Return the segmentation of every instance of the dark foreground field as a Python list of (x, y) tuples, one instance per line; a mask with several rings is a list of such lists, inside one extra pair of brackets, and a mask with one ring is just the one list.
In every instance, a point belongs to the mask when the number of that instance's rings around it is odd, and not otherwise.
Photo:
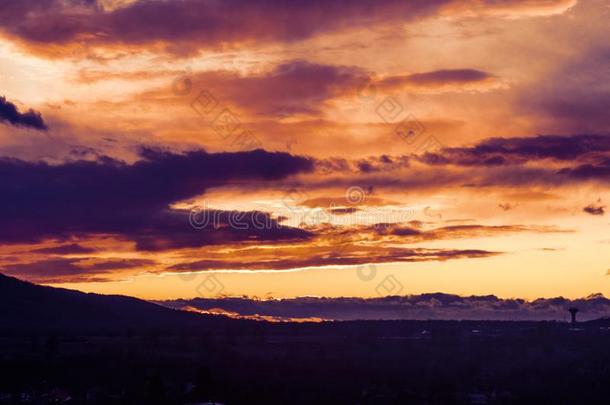
[(71, 396), (69, 403), (101, 403), (179, 404), (212, 401), (230, 404), (261, 403), (554, 403), (603, 403), (610, 395), (610, 333), (594, 324), (583, 326), (585, 330), (571, 331), (564, 324), (468, 322), (356, 322), (320, 325), (270, 325), (265, 323), (230, 326), (207, 332), (172, 334), (89, 336), (33, 335), (1, 339), (0, 398), (3, 403), (61, 403)]
[[(116, 297), (97, 296), (40, 287), (5, 278), (0, 280), (0, 290), (8, 286), (21, 295), (0, 294), (3, 306), (0, 329), (0, 403), (178, 404), (216, 402), (227, 404), (311, 404), (322, 403), (351, 404), (540, 403), (559, 404), (606, 403), (610, 395), (610, 333), (606, 320), (586, 322), (573, 327), (565, 323), (545, 322), (358, 321), (317, 324), (275, 324), (184, 314), (139, 301)], [(92, 314), (87, 323), (76, 322), (84, 311)], [(33, 304), (41, 305), (40, 299), (50, 300), (45, 308), (29, 309)], [(35, 319), (37, 312), (48, 319), (54, 313), (58, 321)], [(117, 301), (123, 309), (117, 314)]]

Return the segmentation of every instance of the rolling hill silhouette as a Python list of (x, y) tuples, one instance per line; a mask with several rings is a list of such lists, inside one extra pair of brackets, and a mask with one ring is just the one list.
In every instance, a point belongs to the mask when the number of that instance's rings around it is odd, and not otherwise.
[(229, 320), (213, 317), (175, 310), (135, 298), (116, 295), (102, 295), (71, 290), (36, 285), (0, 274), (0, 334), (39, 333), (141, 333), (162, 332), (184, 330), (197, 331), (217, 326)]
[[(275, 325), (250, 320), (225, 318), (224, 316), (207, 315), (174, 309), (132, 297), (116, 295), (103, 295), (72, 290), (37, 285), (4, 275), (0, 274), (0, 335), (13, 335), (33, 333), (82, 334), (160, 334), (168, 335), (178, 333), (205, 334), (224, 333), (227, 328), (239, 334), (247, 334), (255, 330), (280, 330), (291, 333), (324, 332), (330, 334), (339, 333), (353, 329), (358, 330), (371, 329), (382, 335), (385, 331), (397, 329), (405, 331), (425, 325), (437, 324), (478, 324), (485, 321), (453, 321), (379, 320), (334, 322), (323, 324), (293, 324)], [(600, 318), (579, 324), (597, 328), (610, 326), (610, 319)], [(497, 322), (487, 321), (489, 325)], [(522, 322), (512, 322), (516, 325)]]

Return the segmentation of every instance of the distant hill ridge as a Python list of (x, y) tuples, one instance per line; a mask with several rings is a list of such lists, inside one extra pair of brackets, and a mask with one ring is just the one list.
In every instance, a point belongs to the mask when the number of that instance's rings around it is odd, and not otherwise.
[[(428, 294), (420, 296), (378, 298), (371, 300), (356, 298), (308, 298), (272, 301), (263, 301), (240, 299), (202, 299), (167, 301), (160, 305), (131, 297), (116, 295), (103, 295), (37, 285), (0, 274), (0, 335), (64, 334), (184, 334), (217, 335), (258, 333), (263, 329), (295, 333), (340, 333), (344, 330), (364, 328), (383, 331), (395, 328), (410, 330), (424, 324), (425, 320), (412, 322), (405, 317), (402, 321), (395, 322), (383, 317), (397, 315), (396, 308), (383, 308), (383, 303), (404, 306), (406, 302), (411, 306), (424, 296), (434, 307), (441, 303), (450, 308), (463, 307), (463, 300), (489, 301), (496, 306), (499, 299), (492, 296), (478, 297), (462, 297), (443, 294)], [(288, 324), (272, 326), (263, 322), (248, 320), (237, 320), (215, 315), (206, 315), (178, 310), (188, 304), (197, 307), (209, 307), (221, 308), (230, 304), (235, 313), (251, 312), (260, 314), (270, 312), (277, 317), (287, 313), (287, 318), (295, 316), (295, 307), (299, 307), (302, 314), (316, 313), (328, 306), (329, 318), (340, 319), (345, 305), (350, 308), (352, 319), (369, 317), (369, 321), (332, 323), (324, 325)], [(511, 308), (514, 304), (554, 306), (562, 310), (565, 305), (576, 302), (583, 304), (588, 299), (570, 300), (563, 298), (535, 300), (529, 303), (522, 300), (508, 300), (502, 306)], [(598, 327), (609, 327), (610, 321), (607, 315), (600, 315), (594, 320), (582, 323)], [(587, 301), (605, 305), (609, 299), (596, 295)], [(282, 302), (291, 304), (286, 308), (281, 306)], [(315, 303), (313, 308), (306, 303)], [(275, 305), (266, 309), (266, 304)]]
[(220, 318), (205, 316), (172, 309), (132, 297), (115, 295), (103, 295), (37, 285), (0, 274), (0, 332), (5, 334), (34, 332), (115, 333), (130, 333), (164, 331), (171, 329), (205, 329), (225, 320)]

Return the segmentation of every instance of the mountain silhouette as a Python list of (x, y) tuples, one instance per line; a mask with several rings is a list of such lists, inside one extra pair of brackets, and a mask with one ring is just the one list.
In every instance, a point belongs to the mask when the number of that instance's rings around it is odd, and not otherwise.
[[(347, 329), (359, 330), (371, 328), (382, 334), (382, 331), (396, 328), (405, 330), (419, 327), (436, 321), (394, 320), (349, 321), (316, 325), (296, 324), (273, 325), (262, 322), (195, 313), (171, 308), (128, 296), (87, 293), (71, 290), (37, 285), (4, 275), (0, 274), (0, 336), (47, 333), (68, 334), (118, 334), (125, 335), (148, 334), (158, 334), (167, 335), (181, 333), (209, 335), (223, 333), (229, 330), (236, 334), (246, 334), (265, 329), (270, 331), (280, 328), (285, 332), (300, 333), (315, 331), (315, 333), (341, 333)], [(578, 324), (596, 328), (610, 327), (610, 318), (601, 318)], [(465, 325), (473, 322), (457, 322)]]
[(0, 334), (41, 333), (148, 333), (184, 330), (195, 331), (208, 329), (229, 321), (219, 317), (208, 316), (176, 310), (135, 298), (117, 295), (103, 295), (37, 285), (0, 274)]

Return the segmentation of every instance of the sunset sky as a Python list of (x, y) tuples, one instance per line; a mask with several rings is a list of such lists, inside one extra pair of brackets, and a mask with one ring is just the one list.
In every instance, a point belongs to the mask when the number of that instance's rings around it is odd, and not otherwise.
[(34, 282), (92, 292), (124, 294), (150, 299), (232, 296), (271, 298), (309, 296), (362, 297), (433, 292), (527, 298), (563, 296), (574, 298), (596, 293), (610, 294), (610, 77), (610, 0), (371, 0), (353, 1), (139, 0), (0, 0), (0, 272)]

